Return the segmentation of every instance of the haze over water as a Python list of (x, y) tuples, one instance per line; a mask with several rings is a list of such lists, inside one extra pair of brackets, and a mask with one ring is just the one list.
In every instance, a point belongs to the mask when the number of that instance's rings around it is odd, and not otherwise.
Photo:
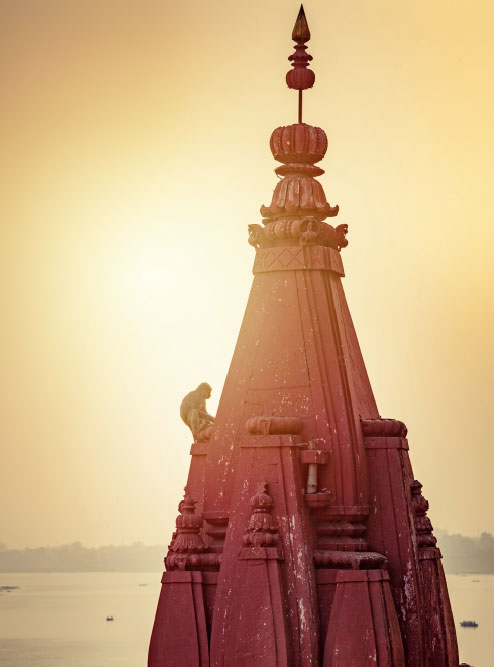
[[(0, 586), (10, 585), (21, 587), (9, 593), (0, 594), (0, 666), (5, 667), (58, 667), (145, 667), (149, 640), (160, 587), (160, 573), (100, 573), (0, 574)], [(468, 575), (447, 576), (457, 628), (461, 659), (476, 667), (492, 667), (492, 635), (494, 628), (494, 575)], [(480, 624), (477, 629), (460, 628), (460, 620), (475, 620)], [(114, 615), (114, 622), (105, 621), (108, 614)]]
[[(160, 588), (160, 575), (128, 573), (63, 573), (41, 574), (0, 574), (0, 585), (18, 585), (19, 589), (0, 595), (0, 666), (5, 667), (23, 667), (27, 665), (38, 667), (144, 667), (147, 657), (147, 649)], [(115, 620), (106, 622), (107, 615), (113, 615)]]

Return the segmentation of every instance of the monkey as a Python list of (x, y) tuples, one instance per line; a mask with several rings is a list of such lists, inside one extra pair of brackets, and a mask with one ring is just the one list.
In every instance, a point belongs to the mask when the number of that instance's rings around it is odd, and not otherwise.
[(189, 427), (195, 439), (196, 435), (201, 429), (214, 423), (214, 417), (208, 414), (206, 410), (206, 399), (210, 398), (212, 390), (208, 383), (201, 383), (196, 389), (188, 393), (182, 401), (180, 408), (180, 415), (185, 424)]

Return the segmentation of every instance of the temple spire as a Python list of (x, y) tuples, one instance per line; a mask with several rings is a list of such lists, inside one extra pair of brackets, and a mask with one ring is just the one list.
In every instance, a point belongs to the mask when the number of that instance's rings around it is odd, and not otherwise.
[(306, 52), (307, 48), (306, 44), (310, 39), (310, 32), (304, 10), (302, 5), (301, 5), (292, 33), (292, 38), (296, 43), (294, 48), (295, 52), (287, 58), (292, 62), (292, 68), (286, 75), (286, 80), (288, 87), (299, 91), (298, 122), (302, 124), (302, 91), (312, 87), (315, 80), (315, 73), (311, 70), (307, 69), (312, 56)]
[[(427, 513), (428, 503), (412, 473), (406, 427), (400, 420), (380, 418), (343, 288), (344, 270), (341, 251), (346, 245), (347, 224), (332, 227), (326, 220), (337, 215), (339, 207), (330, 205), (318, 178), (329, 141), (323, 129), (302, 122), (301, 94), (315, 83), (306, 46), (310, 33), (302, 6), (292, 34), (296, 46), (286, 84), (299, 92), (299, 122), (274, 129), (269, 142), (279, 178), (269, 206), (261, 207), (262, 224), (249, 224), (249, 242), (255, 249), (252, 289), (213, 425), (205, 411), (204, 396), (187, 409), (188, 426), (205, 417), (194, 429), (189, 476), (168, 553), (150, 646), (148, 667), (318, 667), (459, 667), (455, 627), (440, 555)], [(382, 255), (369, 253), (369, 266), (382, 263)]]

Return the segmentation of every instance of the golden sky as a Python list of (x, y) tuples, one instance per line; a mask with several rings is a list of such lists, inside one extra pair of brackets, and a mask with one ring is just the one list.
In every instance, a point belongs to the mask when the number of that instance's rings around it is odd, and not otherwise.
[[(0, 541), (12, 547), (81, 541), (88, 544), (168, 541), (188, 470), (190, 437), (177, 412), (183, 395), (203, 380), (214, 386), (209, 408), (214, 411), (230, 361), (252, 278), (253, 249), (247, 243), (247, 224), (260, 222), (259, 205), (269, 203), (276, 179), (268, 138), (275, 126), (296, 122), (296, 94), (284, 82), (298, 2), (287, 0), (239, 2), (184, 0), (0, 0), (0, 77), (1, 95), (0, 362)], [(325, 128), (330, 143), (321, 180), (330, 204), (340, 204), (339, 223), (349, 223), (349, 246), (344, 249), (345, 288), (381, 414), (407, 422), (413, 468), (430, 502), (433, 525), (471, 535), (494, 530), (492, 490), (494, 462), (492, 429), (494, 297), (493, 215), (494, 91), (493, 4), (487, 1), (312, 0), (306, 3), (317, 84), (305, 94), (304, 120)]]

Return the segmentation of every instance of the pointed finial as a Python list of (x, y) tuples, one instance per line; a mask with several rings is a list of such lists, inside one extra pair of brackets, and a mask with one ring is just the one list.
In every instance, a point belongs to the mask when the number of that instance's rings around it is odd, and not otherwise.
[(310, 33), (303, 6), (303, 4), (301, 4), (297, 18), (294, 27), (292, 34), (292, 39), (297, 42), (299, 41), (304, 42), (309, 41), (311, 36)]
[(292, 33), (292, 38), (296, 43), (294, 48), (295, 53), (289, 56), (289, 60), (292, 61), (292, 69), (286, 74), (286, 80), (288, 87), (299, 91), (299, 123), (302, 123), (302, 91), (312, 87), (315, 80), (315, 73), (307, 68), (313, 57), (306, 52), (307, 48), (305, 43), (310, 40), (310, 32), (303, 7), (303, 5), (301, 5)]

